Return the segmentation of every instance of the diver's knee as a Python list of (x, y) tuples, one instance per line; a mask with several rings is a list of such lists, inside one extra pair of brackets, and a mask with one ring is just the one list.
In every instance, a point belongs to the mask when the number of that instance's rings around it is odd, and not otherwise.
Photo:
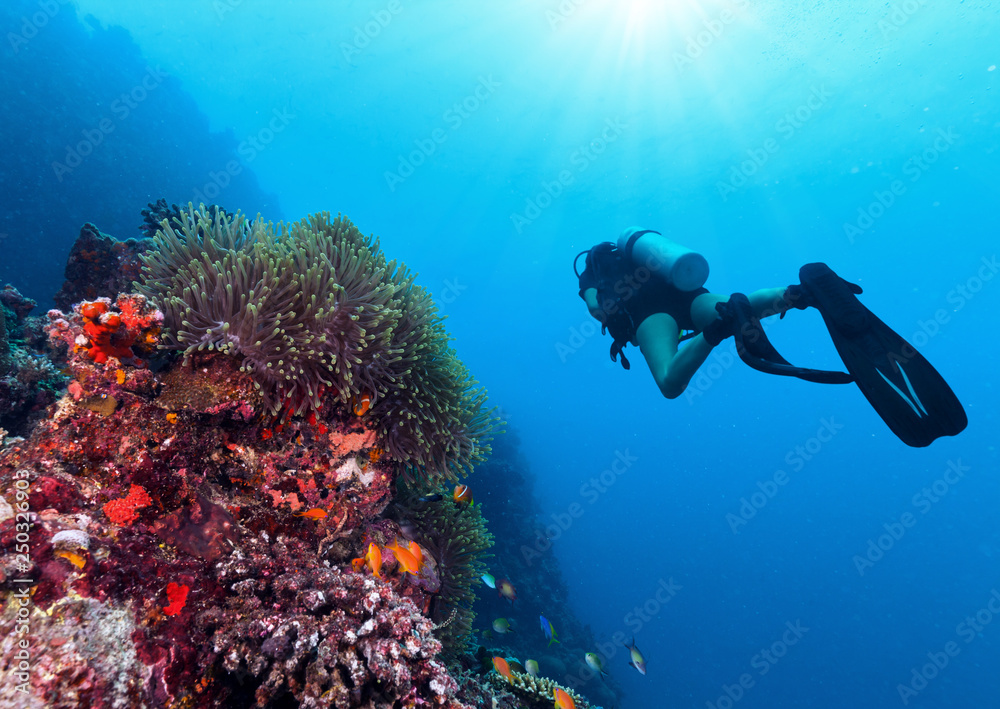
[(684, 383), (673, 382), (669, 378), (658, 385), (662, 395), (667, 399), (672, 400), (681, 396), (686, 387)]

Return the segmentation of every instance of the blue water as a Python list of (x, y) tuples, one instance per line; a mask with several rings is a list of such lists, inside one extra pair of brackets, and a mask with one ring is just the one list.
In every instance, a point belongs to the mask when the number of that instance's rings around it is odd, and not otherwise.
[[(33, 68), (24, 92), (49, 75), (82, 70), (89, 54), (118, 51), (102, 38), (70, 65), (30, 63), (72, 13), (91, 14), (90, 26), (123, 26), (148, 62), (195, 102), (154, 109), (156, 89), (124, 119), (112, 111), (111, 101), (143, 80), (142, 70), (109, 87), (99, 106), (59, 106), (61, 137), (43, 151), (27, 131), (9, 144), (4, 160), (44, 152), (31, 188), (35, 201), (62, 206), (67, 225), (92, 220), (121, 238), (136, 235), (102, 214), (109, 190), (83, 198), (88, 168), (129, 191), (131, 215), (156, 197), (195, 202), (201, 196), (273, 218), (341, 210), (413, 269), (438, 300), (460, 355), (520, 431), (557, 556), (570, 583), (572, 611), (592, 627), (608, 656), (606, 667), (626, 694), (622, 707), (1000, 707), (1000, 468), (997, 453), (998, 163), (1000, 140), (1000, 16), (991, 2), (926, 3), (567, 0), (296, 2), (177, 0), (165, 6), (82, 0), (72, 5), (24, 2), (31, 12), (55, 12), (23, 46), (4, 41), (4, 60)], [(896, 439), (853, 386), (825, 386), (759, 374), (732, 360), (732, 345), (723, 343), (679, 400), (663, 400), (635, 347), (629, 373), (613, 362), (578, 295), (572, 256), (636, 223), (655, 229), (703, 253), (712, 265), (708, 288), (723, 293), (792, 284), (802, 263), (822, 260), (866, 289), (862, 300), (937, 365), (964, 403), (971, 421), (964, 434), (910, 450)], [(75, 231), (42, 231), (37, 244), (10, 244), (11, 220), (29, 211), (30, 195), (5, 206), (0, 276), (42, 302), (54, 289)], [(120, 136), (147, 121), (173, 137), (142, 156), (116, 153), (111, 141), (62, 182), (52, 166), (83, 133), (109, 115)], [(838, 361), (818, 315), (796, 311), (767, 329), (779, 349), (796, 364), (832, 368)], [(191, 146), (184, 131), (206, 128), (230, 132), (226, 145)], [(646, 677), (629, 667), (619, 643), (634, 638), (649, 664)]]

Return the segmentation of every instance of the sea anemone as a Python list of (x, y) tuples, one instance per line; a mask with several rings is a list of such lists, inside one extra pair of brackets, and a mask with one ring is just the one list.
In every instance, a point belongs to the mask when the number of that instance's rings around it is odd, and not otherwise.
[(375, 237), (365, 237), (348, 219), (322, 212), (290, 225), (245, 220), (245, 216), (188, 207), (173, 224), (165, 220), (154, 238), (156, 248), (144, 255), (143, 281), (136, 288), (159, 303), (165, 315), (164, 346), (190, 354), (203, 349), (239, 357), (242, 369), (254, 378), (271, 413), (285, 417), (320, 409), (328, 396), (346, 405), (364, 395), (370, 397), (370, 416), (388, 458), (405, 464), (406, 469), (430, 476), (455, 478), (486, 458), (494, 420), (484, 408), (486, 395), (456, 357), (430, 295), (416, 284), (405, 267), (386, 260)]
[(475, 590), (480, 578), (487, 571), (486, 560), (494, 539), (488, 530), (479, 505), (461, 505), (448, 498), (432, 503), (422, 503), (416, 498), (422, 492), (402, 484), (395, 504), (399, 514), (412, 522), (415, 528), (415, 536), (436, 560), (441, 586), (431, 617), (439, 625), (435, 635), (442, 641), (446, 660), (453, 660), (469, 650), (475, 616), (472, 606), (475, 600)]

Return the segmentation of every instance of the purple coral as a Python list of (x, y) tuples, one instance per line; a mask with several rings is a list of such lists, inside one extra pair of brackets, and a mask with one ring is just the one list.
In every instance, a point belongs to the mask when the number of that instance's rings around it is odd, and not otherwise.
[(294, 561), (294, 549), (278, 542), (269, 549), (257, 540), (246, 550), (250, 559), (274, 558), (278, 568), (289, 569), (270, 580), (260, 577), (261, 567), (242, 558), (226, 561), (219, 577), (233, 591), (222, 608), (212, 608), (194, 621), (204, 628), (228, 673), (250, 680), (257, 706), (266, 706), (285, 695), (291, 695), (301, 707), (391, 705), (398, 700), (404, 706), (463, 706), (454, 699), (458, 686), (435, 657), (442, 648), (433, 635), (433, 625), (410, 601), (397, 595), (390, 586), (369, 576), (322, 567), (306, 568)]

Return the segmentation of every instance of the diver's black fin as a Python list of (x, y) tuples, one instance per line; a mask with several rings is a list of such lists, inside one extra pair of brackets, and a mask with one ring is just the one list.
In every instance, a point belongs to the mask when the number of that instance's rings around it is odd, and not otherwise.
[(847, 369), (871, 405), (894, 433), (908, 446), (925, 447), (939, 437), (957, 435), (967, 426), (967, 417), (962, 405), (944, 379), (916, 349), (881, 321), (858, 300), (849, 285), (824, 263), (813, 263), (801, 267), (799, 276), (802, 286), (811, 298), (810, 303), (820, 311), (836, 348)]
[(754, 313), (746, 295), (734, 292), (726, 303), (719, 303), (716, 307), (723, 319), (730, 318), (735, 332), (734, 337), (738, 355), (749, 366), (765, 373), (796, 377), (808, 381), (820, 383), (848, 383), (853, 381), (852, 375), (844, 372), (809, 369), (792, 365), (779, 354), (767, 337), (759, 320)]

